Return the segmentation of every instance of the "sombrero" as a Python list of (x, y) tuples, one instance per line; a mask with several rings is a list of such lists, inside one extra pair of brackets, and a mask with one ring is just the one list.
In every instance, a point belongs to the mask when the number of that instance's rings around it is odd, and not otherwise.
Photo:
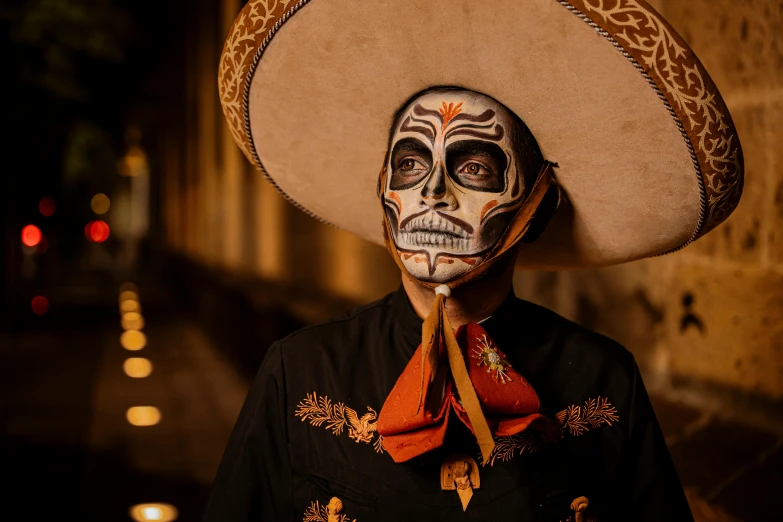
[(555, 177), (567, 201), (539, 240), (522, 246), (517, 265), (529, 268), (603, 266), (675, 251), (691, 243), (726, 219), (739, 202), (743, 183), (743, 156), (735, 126), (717, 89), (693, 51), (656, 11), (642, 0), (312, 0), (250, 0), (240, 13), (227, 39), (220, 62), (219, 81), (221, 103), (233, 135), (248, 159), (294, 204), (315, 218), (383, 244), (382, 212), (375, 193), (394, 114), (411, 95), (433, 85), (453, 85), (491, 95), (523, 119), (536, 138), (546, 159), (556, 163)]

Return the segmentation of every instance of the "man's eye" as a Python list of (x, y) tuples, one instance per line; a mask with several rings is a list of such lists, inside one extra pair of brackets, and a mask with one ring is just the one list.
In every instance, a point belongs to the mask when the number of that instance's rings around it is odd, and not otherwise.
[(458, 172), (461, 173), (476, 176), (482, 176), (490, 174), (490, 171), (485, 166), (475, 162), (471, 162), (464, 165)]
[(418, 170), (425, 168), (421, 163), (415, 160), (410, 158), (406, 158), (400, 163), (399, 170), (403, 171), (407, 171)]

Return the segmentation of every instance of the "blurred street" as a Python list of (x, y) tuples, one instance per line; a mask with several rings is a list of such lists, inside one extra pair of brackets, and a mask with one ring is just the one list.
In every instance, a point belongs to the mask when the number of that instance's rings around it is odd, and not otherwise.
[[(14, 479), (8, 495), (24, 520), (54, 520), (69, 512), (81, 520), (126, 520), (130, 506), (146, 502), (164, 502), (177, 506), (181, 520), (197, 520), (204, 504), (209, 485), (249, 384), (210, 343), (194, 322), (184, 317), (168, 294), (150, 286), (141, 291), (148, 345), (137, 352), (126, 351), (120, 344), (120, 315), (116, 304), (119, 291), (111, 298), (113, 306), (95, 304), (70, 310), (52, 310), (53, 319), (44, 328), (2, 339), (2, 399), (5, 411), (2, 442), (4, 467)], [(126, 418), (126, 411), (133, 406), (154, 406), (161, 411), (161, 422), (151, 426), (132, 426)], [(152, 363), (152, 373), (146, 378), (130, 378), (123, 370), (123, 364), (129, 356), (144, 357)]]

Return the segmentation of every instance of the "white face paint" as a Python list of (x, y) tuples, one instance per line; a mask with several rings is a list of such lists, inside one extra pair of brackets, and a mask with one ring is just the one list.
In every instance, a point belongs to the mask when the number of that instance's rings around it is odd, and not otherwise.
[(394, 243), (408, 272), (418, 279), (443, 283), (462, 275), (481, 263), (505, 230), (511, 218), (522, 203), (526, 192), (512, 143), (514, 122), (507, 108), (489, 97), (470, 91), (431, 92), (414, 100), (404, 110), (392, 135), (385, 186), (383, 192), (384, 204)]

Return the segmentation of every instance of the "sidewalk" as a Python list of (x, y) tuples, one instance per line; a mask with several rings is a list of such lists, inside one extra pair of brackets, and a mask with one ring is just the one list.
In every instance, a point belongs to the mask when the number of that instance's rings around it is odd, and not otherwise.
[(764, 429), (726, 420), (659, 396), (653, 396), (652, 401), (675, 463), (679, 476), (688, 496), (696, 522), (748, 522), (780, 520), (783, 515), (777, 501), (779, 493), (777, 489), (783, 482), (783, 434), (771, 428)]

